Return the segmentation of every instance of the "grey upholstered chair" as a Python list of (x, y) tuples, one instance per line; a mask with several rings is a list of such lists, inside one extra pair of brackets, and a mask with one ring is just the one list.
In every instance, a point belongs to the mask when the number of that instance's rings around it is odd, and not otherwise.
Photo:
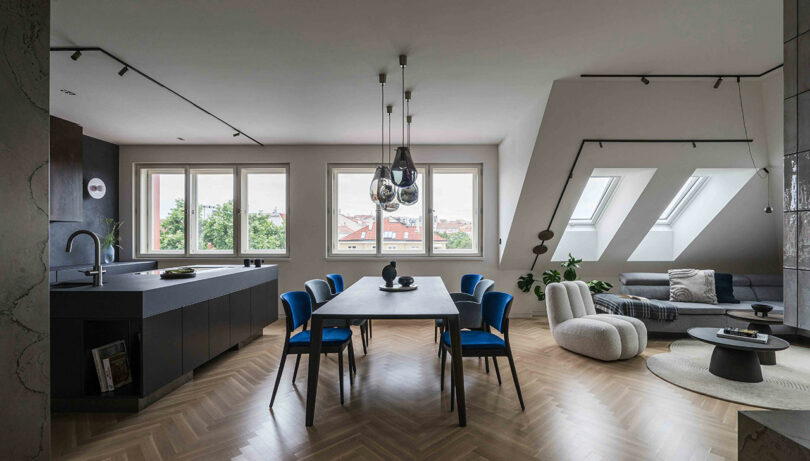
[[(495, 281), (488, 279), (483, 279), (478, 281), (473, 290), (472, 294), (460, 292), (456, 293), (450, 293), (451, 297), (458, 307), (460, 302), (476, 303), (480, 312), (483, 297), (485, 293), (494, 290)], [(438, 334), (444, 331), (443, 319), (435, 319), (434, 338), (434, 342), (436, 342), (438, 338)], [(458, 310), (462, 310), (460, 306)]]
[[(313, 279), (305, 282), (305, 288), (310, 297), (312, 305), (312, 310), (315, 311), (338, 295), (333, 293), (329, 285), (325, 280), (319, 279)], [(364, 354), (367, 353), (368, 338), (367, 319), (353, 319), (349, 321), (338, 319), (326, 319), (323, 324), (323, 328), (332, 327), (347, 327), (350, 325), (360, 327), (361, 334), (361, 338)]]
[(545, 291), (548, 316), (553, 338), (560, 346), (568, 350), (590, 357), (605, 361), (633, 358), (645, 350), (647, 342), (647, 331), (643, 322), (636, 318), (618, 315), (601, 314), (597, 316), (588, 285), (581, 281), (565, 282), (548, 284)]

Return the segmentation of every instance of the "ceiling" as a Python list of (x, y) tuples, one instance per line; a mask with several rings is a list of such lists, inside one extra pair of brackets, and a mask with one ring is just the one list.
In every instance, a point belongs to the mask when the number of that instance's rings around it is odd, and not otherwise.
[[(413, 89), (413, 143), (498, 143), (523, 119), (539, 116), (553, 81), (586, 73), (759, 73), (782, 62), (782, 2), (778, 0), (627, 0), (531, 0), (523, 1), (447, 0), (267, 1), (168, 1), (52, 0), (52, 46), (100, 46), (142, 70), (265, 144), (331, 143), (360, 144), (380, 142), (380, 106), (379, 71), (390, 73), (385, 102), (398, 104), (400, 81), (397, 54), (408, 53), (407, 86)], [(75, 63), (67, 53), (51, 53), (51, 113), (84, 125), (86, 134), (119, 144), (174, 144), (180, 136), (190, 144), (252, 144), (245, 136), (232, 137), (233, 131), (133, 72), (119, 78), (120, 65), (99, 54), (87, 52)], [(396, 144), (400, 116), (393, 119)]]

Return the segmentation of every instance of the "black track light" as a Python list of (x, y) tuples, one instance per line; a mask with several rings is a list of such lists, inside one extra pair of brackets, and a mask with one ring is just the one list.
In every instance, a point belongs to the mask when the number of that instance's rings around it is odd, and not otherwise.
[(696, 144), (693, 140), (692, 145), (692, 147), (695, 148), (698, 146)]
[(130, 69), (126, 66), (125, 66), (120, 70), (119, 69), (118, 75), (121, 76), (122, 76)]
[(240, 136), (241, 133), (237, 131), (237, 133), (236, 131), (233, 135), (233, 137), (237, 137)]
[(722, 77), (718, 77), (713, 86), (714, 90), (715, 89), (719, 88), (722, 83), (723, 79)]
[(80, 58), (82, 54), (81, 51), (77, 50), (70, 56), (72, 60), (76, 61)]
[(603, 148), (603, 144), (600, 140), (598, 143), (598, 144), (600, 148)]
[(650, 81), (645, 77), (647, 76), (642, 76), (641, 78), (641, 82), (646, 85), (649, 85)]

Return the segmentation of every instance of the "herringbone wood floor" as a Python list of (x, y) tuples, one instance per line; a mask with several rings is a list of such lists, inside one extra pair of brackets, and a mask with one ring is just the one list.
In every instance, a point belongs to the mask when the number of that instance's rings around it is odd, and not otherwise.
[(53, 455), (60, 459), (118, 460), (203, 459), (271, 460), (278, 459), (517, 459), (576, 460), (654, 459), (659, 460), (736, 459), (736, 411), (745, 407), (686, 391), (656, 378), (645, 367), (644, 358), (667, 350), (668, 340), (652, 341), (643, 357), (607, 364), (579, 356), (556, 347), (544, 319), (515, 319), (511, 326), (515, 359), (527, 409), (521, 413), (506, 360), (499, 361), (504, 385), (498, 387), (494, 371), (487, 375), (479, 359), (464, 359), (469, 426), (458, 428), (456, 415), (449, 413), (449, 386), (439, 394), (439, 361), (436, 355), (431, 321), (376, 321), (368, 355), (364, 357), (356, 334), (358, 376), (352, 389), (346, 377), (346, 405), (339, 405), (336, 356), (322, 361), (315, 427), (304, 427), (307, 363), (303, 359), (295, 385), (291, 383), (294, 359), (288, 361), (273, 411), (267, 410), (283, 343), (283, 321), (265, 328), (264, 336), (241, 350), (229, 352), (197, 371), (195, 379), (136, 415), (78, 414), (54, 415), (52, 427)]

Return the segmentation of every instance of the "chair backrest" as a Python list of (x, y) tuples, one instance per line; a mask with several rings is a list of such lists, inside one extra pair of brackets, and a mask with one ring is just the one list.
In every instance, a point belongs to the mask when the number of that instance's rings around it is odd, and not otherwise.
[(507, 319), (511, 306), (513, 300), (513, 296), (507, 293), (491, 291), (484, 294), (482, 301), (482, 313), (484, 322), (493, 328), (501, 332), (505, 332), (505, 326), (508, 325)]
[(294, 291), (288, 292), (281, 295), (282, 304), (287, 318), (287, 325), (291, 332), (309, 320), (312, 314), (312, 308), (310, 296), (306, 291)]
[(455, 304), (459, 312), (459, 327), (462, 329), (480, 329), (482, 326), (483, 315), (482, 317), (482, 304), (471, 301), (456, 301)]
[(343, 278), (341, 274), (335, 274), (326, 274), (327, 281), (333, 294), (341, 293), (344, 289), (344, 282)]
[(495, 281), (488, 279), (481, 279), (475, 286), (472, 296), (476, 299), (479, 304), (482, 302), (483, 296), (486, 292), (494, 290)]
[(321, 279), (315, 279), (305, 282), (305, 288), (311, 299), (313, 309), (315, 310), (332, 298), (332, 294), (329, 286), (327, 282)]
[(461, 292), (472, 295), (474, 291), (476, 284), (484, 277), (479, 274), (464, 274), (461, 279)]
[(586, 315), (595, 315), (596, 313), (590, 291), (586, 283), (582, 281), (567, 281), (559, 283), (551, 283), (545, 287), (547, 312), (552, 330), (557, 325), (569, 319), (582, 317)]

